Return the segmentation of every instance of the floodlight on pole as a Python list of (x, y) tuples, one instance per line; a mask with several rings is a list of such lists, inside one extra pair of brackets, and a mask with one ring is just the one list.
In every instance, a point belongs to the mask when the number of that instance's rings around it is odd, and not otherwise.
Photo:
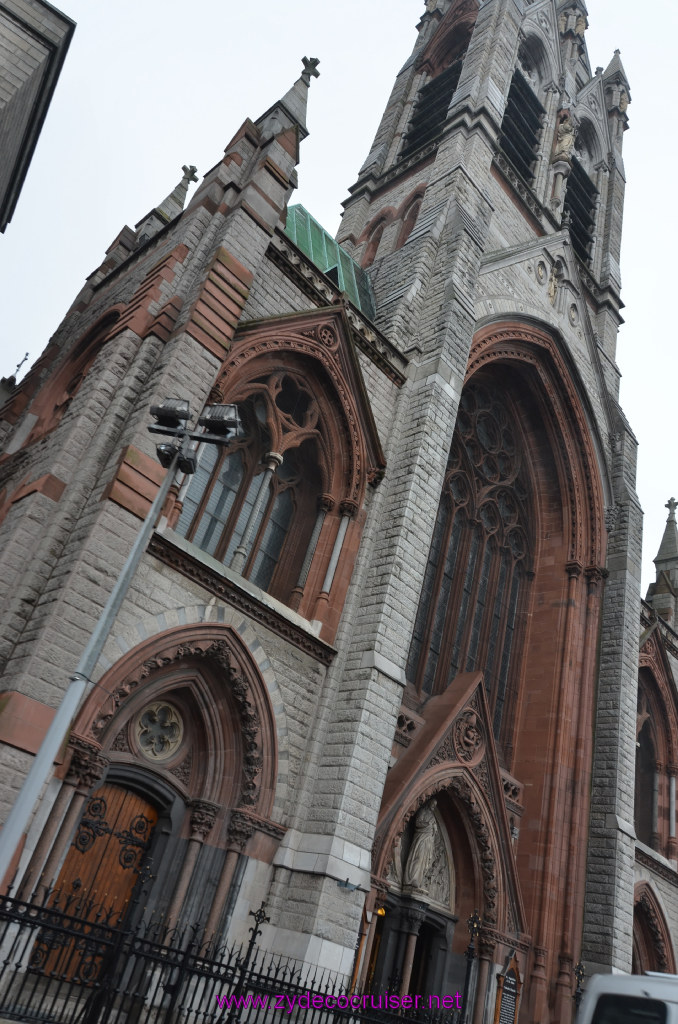
[(181, 399), (170, 399), (150, 409), (157, 422), (148, 426), (148, 431), (178, 438), (180, 443), (161, 443), (157, 449), (159, 460), (167, 472), (91, 635), (58, 708), (0, 833), (0, 885), (4, 881), (44, 785), (49, 779), (54, 762), (69, 733), (83, 697), (94, 684), (91, 679), (106, 641), (164, 505), (177, 470), (187, 474), (195, 472), (197, 461), (191, 446), (196, 442), (227, 444), (242, 433), (240, 420), (236, 406), (206, 407), (200, 422), (210, 417), (209, 408), (236, 410), (229, 415), (218, 413), (215, 422), (225, 424), (221, 433), (194, 432), (189, 429), (190, 409), (188, 401)]

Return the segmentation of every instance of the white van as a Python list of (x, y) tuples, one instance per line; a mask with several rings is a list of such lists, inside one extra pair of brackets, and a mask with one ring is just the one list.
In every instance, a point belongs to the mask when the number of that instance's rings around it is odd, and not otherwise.
[(602, 974), (594, 975), (588, 980), (577, 1018), (577, 1024), (678, 1024), (678, 976), (658, 973), (649, 973), (642, 975), (622, 975)]

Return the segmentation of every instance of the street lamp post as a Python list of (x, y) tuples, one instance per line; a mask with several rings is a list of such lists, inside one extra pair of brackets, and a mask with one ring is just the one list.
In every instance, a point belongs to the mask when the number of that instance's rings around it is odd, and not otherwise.
[(482, 923), (478, 912), (474, 911), (467, 921), (467, 925), (470, 935), (470, 941), (465, 953), (467, 961), (465, 977), (464, 990), (462, 1002), (462, 1022), (466, 1023), (473, 1018), (469, 1012), (469, 995), (470, 991), (473, 962), (476, 956), (475, 943), (480, 931)]
[(227, 444), (242, 431), (237, 407), (233, 405), (207, 406), (197, 423), (207, 429), (201, 432), (191, 431), (187, 426), (190, 416), (189, 402), (184, 400), (170, 399), (150, 409), (157, 422), (148, 427), (149, 431), (175, 438), (174, 442), (157, 445), (157, 456), (167, 472), (85, 648), (66, 691), (0, 833), (0, 885), (5, 878), (43, 787), (48, 780), (55, 759), (71, 728), (73, 719), (88, 688), (92, 685), (91, 677), (167, 497), (177, 469), (186, 474), (195, 472), (197, 460), (190, 446), (194, 441)]

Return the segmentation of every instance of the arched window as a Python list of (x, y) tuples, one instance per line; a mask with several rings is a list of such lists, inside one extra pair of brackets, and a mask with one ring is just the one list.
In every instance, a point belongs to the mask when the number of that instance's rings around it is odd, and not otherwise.
[(364, 269), (369, 268), (375, 260), (381, 240), (386, 224), (386, 220), (381, 220), (372, 231), (369, 237), (368, 243), (362, 261), (362, 265)]
[(422, 198), (420, 194), (410, 203), (406, 210), (402, 221), (402, 225), (398, 236), (395, 248), (396, 250), (402, 247), (407, 241), (416, 223), (422, 204)]
[(444, 690), (457, 674), (482, 668), (494, 718), (494, 734), (500, 735), (511, 670), (518, 654), (517, 627), (528, 579), (529, 553), (532, 545), (528, 509), (528, 475), (520, 438), (506, 400), (483, 383), (470, 383), (463, 392), (425, 576), (408, 663), (408, 678), (424, 696)]
[(545, 110), (534, 92), (532, 80), (527, 78), (523, 70), (516, 69), (511, 82), (501, 129), (500, 146), (526, 184), (531, 185), (534, 180), (536, 161), (539, 150), (542, 126)]
[(30, 408), (30, 412), (38, 418), (26, 442), (31, 443), (55, 429), (76, 395), (107, 338), (112, 327), (120, 318), (119, 311), (112, 311), (99, 321), (72, 350), (63, 364), (44, 384)]
[(676, 714), (670, 694), (671, 686), (661, 671), (661, 661), (649, 667), (648, 660), (656, 657), (659, 647), (655, 638), (651, 637), (641, 650), (641, 667), (639, 672), (636, 729), (636, 760), (634, 816), (636, 835), (639, 841), (668, 857), (675, 857), (675, 780), (670, 779), (669, 768), (674, 762), (672, 734), (674, 730), (672, 720)]
[(302, 377), (297, 373), (280, 368), (270, 376), (252, 381), (241, 407), (245, 435), (226, 448), (206, 445), (185, 495), (176, 530), (193, 543), (283, 601), (287, 601), (297, 580), (315, 520), (318, 497), (322, 491), (318, 446), (323, 444), (317, 404)]
[(652, 735), (652, 728), (650, 722), (646, 719), (637, 738), (636, 756), (635, 797), (635, 826), (637, 838), (650, 847), (653, 843), (653, 834), (656, 830), (656, 822), (653, 821), (655, 777), (656, 773), (656, 755)]
[(585, 263), (589, 263), (592, 253), (595, 235), (595, 216), (599, 193), (593, 179), (596, 158), (597, 142), (594, 131), (589, 122), (583, 121), (579, 127), (576, 138), (571, 170), (568, 176), (563, 205), (570, 218), (570, 230), (573, 247), (577, 256)]
[(422, 66), (428, 71), (429, 77), (419, 88), (400, 155), (401, 160), (406, 158), (425, 146), (439, 141), (447, 119), (447, 114), (461, 75), (464, 59), (468, 48), (477, 14), (477, 6), (468, 4), (463, 12), (452, 6), (421, 57)]

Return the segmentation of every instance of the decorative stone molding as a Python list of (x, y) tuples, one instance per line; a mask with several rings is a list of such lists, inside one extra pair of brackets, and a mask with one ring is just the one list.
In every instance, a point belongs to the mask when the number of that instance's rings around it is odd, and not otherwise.
[(473, 707), (467, 707), (458, 717), (453, 725), (454, 748), (458, 759), (467, 764), (475, 763), (481, 759), (485, 749), (485, 726)]
[(427, 905), (413, 901), (403, 907), (401, 914), (402, 929), (408, 934), (413, 935), (418, 935), (422, 925), (425, 921), (427, 910)]
[(243, 850), (250, 838), (258, 831), (280, 841), (287, 831), (286, 827), (253, 814), (242, 808), (232, 810), (227, 834), (229, 846)]
[(155, 533), (149, 545), (149, 552), (157, 558), (229, 605), (239, 610), (249, 618), (265, 627), (323, 665), (330, 665), (336, 653), (335, 649), (299, 627), (271, 608), (261, 603), (253, 596), (219, 573), (173, 545), (168, 538)]
[(636, 847), (635, 854), (635, 860), (668, 882), (674, 887), (678, 889), (678, 872), (661, 861), (658, 857), (654, 857), (641, 848)]
[(208, 801), (196, 800), (191, 802), (191, 814), (190, 818), (191, 838), (203, 841), (214, 826), (219, 809), (219, 806)]
[(134, 721), (135, 740), (139, 750), (146, 759), (152, 762), (163, 762), (172, 757), (179, 748), (182, 742), (184, 731), (183, 719), (176, 707), (167, 701), (155, 701), (141, 710)]
[(175, 776), (185, 787), (188, 787), (190, 781), (193, 759), (192, 752), (189, 752), (184, 760), (174, 767), (169, 769), (171, 774)]
[(72, 752), (71, 761), (66, 777), (66, 782), (90, 792), (102, 779), (109, 765), (109, 758), (102, 753), (101, 748), (72, 733), (69, 742), (69, 748)]
[(647, 888), (641, 894), (635, 906), (642, 909), (645, 922), (651, 937), (658, 964), (659, 970), (665, 972), (669, 970), (669, 959), (664, 932), (654, 901), (650, 897)]
[(116, 688), (99, 712), (92, 726), (92, 732), (95, 737), (101, 736), (118, 710), (136, 689), (154, 672), (165, 669), (186, 659), (215, 661), (223, 671), (223, 680), (238, 709), (243, 739), (243, 779), (241, 801), (246, 804), (255, 805), (258, 797), (258, 782), (262, 766), (262, 759), (260, 747), (260, 724), (258, 715), (250, 698), (250, 684), (235, 661), (230, 645), (223, 639), (202, 645), (194, 642), (183, 643), (177, 647), (171, 657), (153, 657), (147, 660), (121, 684)]

